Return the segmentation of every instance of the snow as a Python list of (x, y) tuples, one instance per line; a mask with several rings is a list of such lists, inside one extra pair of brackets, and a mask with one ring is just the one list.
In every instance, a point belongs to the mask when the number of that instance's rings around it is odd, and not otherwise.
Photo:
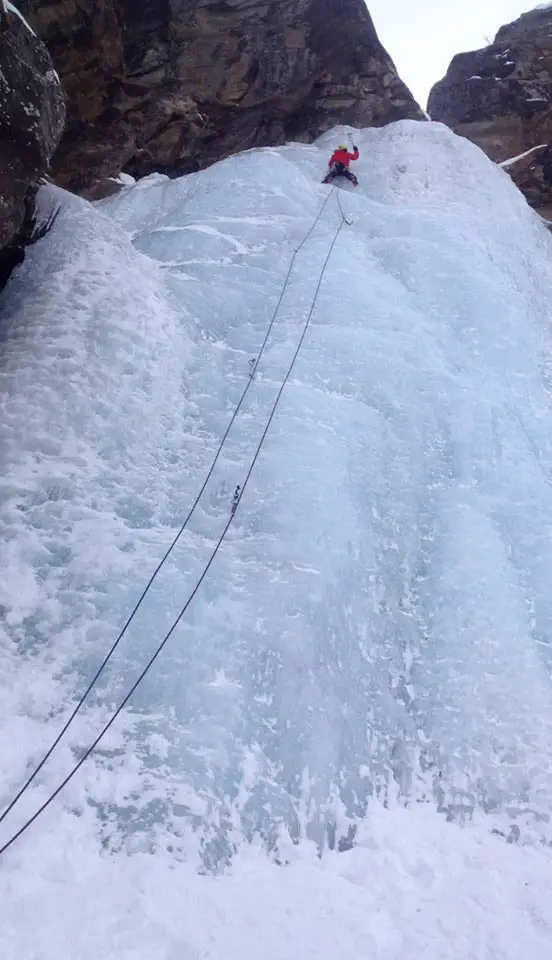
[[(107, 719), (185, 603), (230, 515), (233, 492), (245, 475), (315, 299), (311, 326), (225, 543), (185, 618), (131, 704), (64, 792), (0, 860), (2, 956), (8, 960), (151, 960), (257, 960), (299, 955), (331, 960), (514, 960), (550, 954), (552, 751), (551, 626), (552, 527), (549, 299), (552, 239), (508, 178), (475, 147), (439, 124), (404, 122), (353, 134), (361, 150), (358, 190), (331, 191), (320, 183), (331, 147), (348, 133), (341, 127), (314, 144), (250, 151), (181, 180), (154, 175), (93, 206), (48, 186), (41, 200), (63, 205), (50, 233), (33, 247), (0, 299), (0, 456), (2, 460), (0, 586), (0, 782), (4, 807), (48, 746), (115, 637), (196, 496), (257, 356), (295, 251), (328, 201), (295, 266), (250, 390), (197, 510), (69, 735), (0, 828), (1, 845), (46, 798)], [(316, 296), (318, 279), (341, 220), (338, 196), (348, 218)]]
[(121, 172), (116, 179), (117, 181), (126, 186), (133, 186), (136, 182), (135, 178), (128, 174)]
[[(35, 32), (32, 29), (27, 21), (23, 16), (15, 5), (9, 0), (3, 0), (4, 10), (17, 16), (25, 26), (30, 33), (34, 36), (36, 36)], [(57, 77), (57, 78), (59, 82), (59, 77)]]
[[(361, 956), (376, 960), (427, 960), (457, 958), (469, 960), (549, 956), (552, 934), (549, 905), (550, 868), (541, 852), (491, 840), (477, 827), (461, 831), (438, 819), (427, 807), (390, 811), (374, 805), (369, 825), (363, 828), (357, 846), (346, 854), (331, 854), (319, 861), (309, 848), (290, 846), (287, 866), (269, 865), (259, 847), (242, 848), (229, 874), (215, 878), (198, 875), (194, 862), (173, 862), (168, 854), (106, 857), (86, 845), (80, 848), (82, 867), (68, 884), (60, 875), (49, 878), (43, 869), (12, 888), (9, 917), (3, 922), (3, 954), (6, 958), (63, 956), (111, 958), (122, 960), (154, 957), (158, 960), (240, 960), (262, 956), (269, 960), (300, 956), (308, 960), (357, 960)], [(28, 908), (33, 907), (33, 924), (28, 923)]]
[(514, 157), (508, 159), (498, 164), (501, 168), (506, 168), (514, 164), (521, 159), (531, 155), (531, 154), (548, 146), (549, 145), (545, 143), (531, 148), (523, 153)]
[(59, 75), (55, 69), (51, 69), (47, 71), (45, 75), (47, 79), (53, 79), (57, 84), (61, 84), (60, 76)]

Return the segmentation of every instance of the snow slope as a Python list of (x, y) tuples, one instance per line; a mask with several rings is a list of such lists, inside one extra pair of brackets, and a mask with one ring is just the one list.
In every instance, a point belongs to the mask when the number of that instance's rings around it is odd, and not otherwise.
[(541, 958), (552, 946), (547, 894), (552, 878), (549, 819), (552, 805), (551, 575), (552, 475), (549, 356), (550, 236), (503, 173), (475, 147), (438, 124), (405, 123), (358, 133), (360, 190), (331, 191), (318, 183), (339, 130), (312, 145), (252, 151), (180, 180), (152, 177), (93, 207), (56, 190), (64, 208), (48, 238), (35, 247), (1, 299), (0, 360), (2, 492), (0, 731), (2, 804), (7, 804), (89, 680), (193, 502), (257, 356), (296, 248), (323, 212), (297, 258), (256, 375), (197, 511), (67, 739), (0, 827), (4, 843), (64, 776), (129, 686), (185, 602), (225, 525), (316, 296), (308, 333), (229, 533), (190, 609), (128, 708), (66, 790), (2, 859), (0, 931), (5, 958), (257, 958), (261, 936), (266, 956), (421, 958)]

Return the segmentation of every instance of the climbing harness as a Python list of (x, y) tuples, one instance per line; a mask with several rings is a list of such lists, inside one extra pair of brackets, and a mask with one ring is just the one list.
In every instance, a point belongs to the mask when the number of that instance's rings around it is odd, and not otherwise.
[[(117, 708), (68, 774), (42, 804), (0, 848), (0, 856), (8, 850), (50, 805), (72, 779), (106, 734), (129, 701), (159, 656), (190, 606), (213, 563), (224, 541), (238, 509), (263, 446), (283, 393), (291, 375), (308, 331), (328, 263), (342, 228), (348, 221), (344, 213), (337, 189), (336, 192), (341, 217), (321, 269), (311, 305), (295, 350), (274, 401), (264, 428), (242, 485), (237, 484), (232, 500), (229, 517), (215, 545), (203, 570), (180, 612)], [(124, 635), (158, 573), (183, 533), (202, 495), (213, 472), (227, 437), (243, 403), (254, 377), (285, 294), (297, 255), (310, 237), (325, 208), (334, 187), (324, 201), (318, 214), (309, 231), (294, 252), (285, 278), (283, 286), (258, 355), (250, 372), (250, 376), (219, 445), (217, 452), (202, 486), (183, 524), (152, 575), (121, 631), (67, 721), (47, 752), (0, 817), (1, 823), (33, 781), (53, 752), (84, 703)]]

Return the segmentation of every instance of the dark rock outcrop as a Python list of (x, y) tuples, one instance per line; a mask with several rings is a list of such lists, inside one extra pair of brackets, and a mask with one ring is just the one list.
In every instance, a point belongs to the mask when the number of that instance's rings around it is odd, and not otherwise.
[(379, 125), (404, 117), (423, 119), (423, 114), (398, 76), (394, 65), (380, 43), (363, 0), (20, 0), (20, 6), (49, 48), (68, 98), (67, 130), (55, 160), (54, 173), (57, 183), (82, 191), (123, 169), (138, 176), (155, 170), (172, 173), (193, 171), (238, 150), (296, 139), (309, 140), (339, 122), (355, 125)]
[(500, 162), (527, 154), (506, 168), (532, 205), (547, 218), (552, 213), (552, 166), (550, 161), (552, 142), (552, 7), (532, 11), (500, 29), (492, 45), (484, 49), (458, 55), (452, 61), (445, 78), (434, 86), (430, 94), (428, 109), (432, 118), (443, 122), (481, 147), (493, 160)]
[[(0, 3), (0, 251), (12, 242), (18, 246), (18, 237), (29, 214), (30, 199), (40, 177), (45, 173), (63, 131), (64, 117), (64, 100), (60, 84), (47, 49), (16, 14), (6, 15)], [(7, 265), (14, 259), (7, 249), (3, 256)], [(2, 256), (0, 253), (0, 272), (9, 268), (2, 266)]]

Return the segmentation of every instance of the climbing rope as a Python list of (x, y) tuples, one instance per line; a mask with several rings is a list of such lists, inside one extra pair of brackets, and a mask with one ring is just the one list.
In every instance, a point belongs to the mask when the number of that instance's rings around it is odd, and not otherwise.
[(337, 200), (342, 218), (344, 222), (348, 225), (353, 225), (353, 219), (344, 213), (344, 212), (340, 195), (340, 190), (336, 188), (333, 189), (336, 189), (336, 194)]
[[(95, 749), (118, 717), (161, 653), (195, 597), (224, 541), (238, 509), (261, 451), (284, 390), (289, 380), (309, 328), (327, 266), (342, 228), (348, 222), (338, 196), (341, 219), (334, 235), (320, 272), (313, 300), (292, 358), (279, 389), (242, 485), (236, 487), (229, 518), (202, 572), (188, 598), (170, 628), (121, 702), (99, 733), (69, 773), (49, 796), (0, 849), (0, 856), (8, 850), (50, 805), (72, 779)], [(32, 782), (65, 733), (111, 656), (152, 583), (155, 576), (177, 542), (200, 498), (200, 493), (179, 532), (154, 573), (127, 622), (68, 721), (41, 762), (0, 817), (0, 823)], [(326, 198), (316, 219), (309, 232), (294, 253), (276, 309), (271, 319), (256, 366), (264, 349), (287, 287), (296, 255), (310, 236), (321, 216), (333, 189)], [(237, 416), (238, 406), (217, 452), (218, 457), (231, 425)], [(251, 376), (238, 404), (241, 405), (252, 380)], [(208, 478), (214, 469), (215, 459), (201, 492), (205, 489)]]
[(239, 399), (217, 449), (215, 455), (198, 493), (177, 533), (154, 570), (122, 628), (75, 706), (51, 745), (8, 805), (0, 815), (0, 825), (33, 782), (53, 753), (80, 711), (114, 654), (141, 606), (156, 578), (185, 531), (200, 501), (214, 471), (232, 427), (243, 405), (264, 352), (291, 276), (297, 256), (310, 238), (322, 215), (330, 197), (331, 191), (324, 200), (318, 213), (309, 230), (294, 251), (285, 277), (281, 292), (271, 317), (263, 340), (256, 359), (250, 362), (248, 380)]

